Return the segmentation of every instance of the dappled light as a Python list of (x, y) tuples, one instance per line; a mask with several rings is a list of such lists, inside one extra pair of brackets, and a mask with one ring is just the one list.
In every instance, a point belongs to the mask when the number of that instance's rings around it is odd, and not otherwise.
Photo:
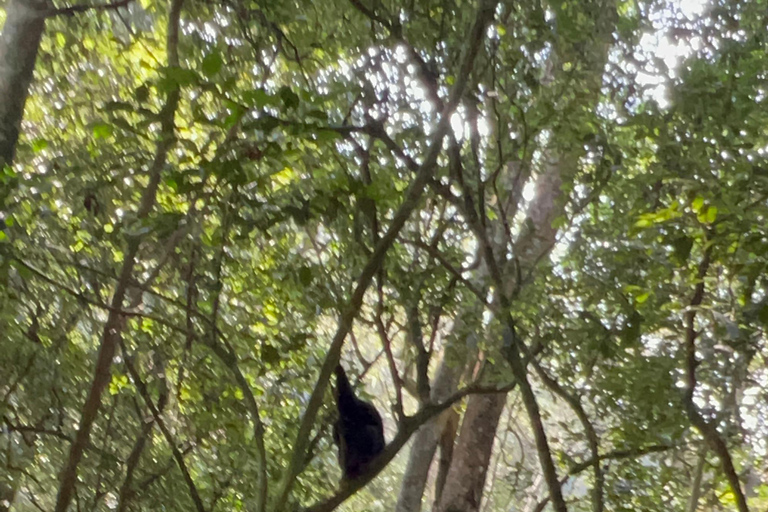
[(0, 512), (194, 511), (331, 512), (759, 511), (768, 508), (768, 12), (764, 0), (566, 0), (562, 2), (346, 0), (3, 0), (0, 8)]

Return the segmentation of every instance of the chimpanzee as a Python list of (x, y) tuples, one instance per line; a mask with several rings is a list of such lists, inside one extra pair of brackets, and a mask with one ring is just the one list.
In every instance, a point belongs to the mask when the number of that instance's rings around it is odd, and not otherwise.
[(339, 414), (339, 418), (333, 428), (333, 440), (338, 445), (339, 463), (345, 480), (351, 480), (362, 474), (368, 463), (374, 459), (383, 450), (385, 445), (382, 420), (376, 408), (371, 404), (356, 397), (342, 366), (338, 365), (335, 370), (336, 378), (335, 396)]

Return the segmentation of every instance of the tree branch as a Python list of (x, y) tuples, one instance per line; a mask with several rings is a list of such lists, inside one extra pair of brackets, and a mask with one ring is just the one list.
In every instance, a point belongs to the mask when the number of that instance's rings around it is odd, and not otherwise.
[(124, 341), (120, 337), (120, 343), (125, 365), (139, 393), (150, 411), (155, 422), (163, 435), (171, 450), (174, 458), (181, 472), (190, 492), (190, 496), (196, 508), (197, 512), (206, 512), (205, 508), (196, 486), (186, 465), (183, 455), (179, 449), (176, 442), (164, 422), (160, 412), (150, 396), (145, 384), (138, 373), (132, 362), (132, 358), (128, 353)]
[[(638, 457), (649, 454), (661, 452), (673, 449), (677, 447), (676, 445), (652, 445), (644, 448), (629, 450), (615, 450), (602, 455), (598, 458), (597, 462), (601, 462), (607, 460), (618, 460)], [(562, 486), (572, 477), (588, 469), (594, 465), (596, 461), (591, 458), (572, 467), (564, 478), (558, 483)], [(540, 501), (532, 512), (542, 512), (551, 499), (549, 495)]]
[(42, 13), (44, 17), (49, 18), (59, 16), (73, 16), (73, 15), (91, 10), (98, 11), (115, 10), (127, 6), (135, 0), (120, 0), (112, 3), (96, 4), (90, 4), (74, 5), (62, 8), (47, 10)]
[(471, 385), (455, 393), (443, 402), (424, 406), (414, 415), (406, 418), (401, 422), (400, 427), (394, 438), (377, 458), (369, 464), (365, 472), (355, 480), (343, 481), (342, 486), (336, 494), (304, 510), (304, 512), (329, 512), (333, 510), (363, 487), (384, 469), (417, 430), (428, 421), (441, 413), (463, 398), (473, 394), (506, 394), (516, 387), (517, 381), (502, 387), (486, 387), (478, 385)]
[(595, 480), (593, 490), (592, 503), (594, 512), (602, 512), (604, 509), (604, 476), (600, 467), (599, 444), (599, 440), (596, 432), (585, 410), (577, 396), (569, 392), (559, 384), (556, 380), (546, 373), (539, 363), (533, 358), (531, 358), (531, 363), (535, 369), (544, 384), (557, 395), (567, 402), (579, 419), (584, 429), (593, 462), (593, 468)]
[(685, 357), (686, 385), (683, 398), (684, 405), (690, 422), (699, 431), (721, 461), (722, 467), (733, 493), (739, 512), (750, 512), (733, 461), (726, 444), (714, 425), (705, 419), (701, 412), (694, 402), (695, 389), (697, 384), (696, 375), (696, 368), (698, 364), (696, 356), (696, 340), (698, 334), (695, 328), (696, 313), (702, 303), (705, 291), (705, 278), (711, 262), (712, 243), (705, 238), (705, 248), (703, 257), (698, 267), (694, 292), (684, 317), (685, 327)]
[[(128, 241), (121, 271), (112, 299), (110, 312), (103, 330), (93, 377), (87, 398), (82, 408), (78, 431), (61, 474), (61, 478), (54, 512), (66, 512), (74, 494), (78, 468), (85, 448), (88, 444), (92, 427), (100, 409), (102, 393), (111, 379), (111, 367), (117, 346), (120, 342), (124, 325), (124, 316), (116, 311), (121, 309), (132, 275), (141, 242), (141, 237), (134, 237)], [(149, 182), (143, 193), (136, 217), (142, 219), (148, 217), (154, 206), (162, 172), (175, 139), (175, 116), (180, 97), (180, 91), (177, 87), (168, 93), (168, 99), (160, 115), (161, 127), (154, 158), (149, 170)], [(167, 48), (169, 65), (178, 66), (178, 38), (181, 6), (184, 0), (172, 0), (168, 24)]]
[(520, 347), (522, 342), (517, 337), (512, 317), (506, 314), (503, 337), (503, 347), (504, 355), (511, 367), (513, 374), (520, 385), (522, 398), (532, 426), (539, 460), (549, 489), (550, 497), (553, 503), (553, 508), (558, 512), (567, 512), (567, 507), (562, 494), (561, 486), (552, 457), (536, 397), (528, 380), (526, 366), (522, 360)]

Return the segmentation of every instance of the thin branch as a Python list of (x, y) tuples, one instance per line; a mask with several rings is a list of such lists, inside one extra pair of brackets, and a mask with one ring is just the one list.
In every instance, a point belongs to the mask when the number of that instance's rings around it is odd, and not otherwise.
[(703, 472), (706, 461), (707, 449), (705, 446), (700, 452), (694, 472), (694, 477), (691, 486), (691, 490), (687, 508), (688, 512), (696, 512), (698, 508), (698, 504), (701, 496), (701, 487), (703, 476)]
[(138, 373), (132, 362), (132, 358), (128, 353), (124, 342), (121, 337), (120, 342), (121, 349), (123, 353), (124, 363), (129, 374), (146, 405), (150, 411), (154, 420), (164, 437), (171, 450), (175, 460), (189, 489), (191, 499), (195, 505), (197, 512), (207, 512), (198, 491), (184, 460), (184, 457), (177, 444), (162, 418), (161, 413), (158, 408), (154, 403), (147, 389), (145, 384)]
[(579, 419), (584, 429), (593, 463), (593, 468), (595, 481), (593, 489), (592, 504), (593, 512), (602, 512), (604, 509), (604, 476), (600, 467), (599, 444), (599, 440), (596, 432), (586, 412), (579, 399), (576, 395), (569, 392), (564, 388), (542, 368), (538, 361), (531, 357), (531, 364), (535, 369), (544, 384), (557, 395), (567, 402)]
[(227, 201), (224, 213), (223, 232), (221, 246), (215, 262), (215, 288), (211, 317), (211, 324), (213, 328), (210, 336), (206, 338), (206, 343), (233, 375), (238, 386), (243, 393), (251, 418), (256, 446), (258, 477), (257, 489), (258, 499), (256, 506), (256, 512), (262, 512), (266, 510), (268, 495), (267, 455), (264, 440), (265, 429), (260, 417), (259, 408), (249, 382), (240, 369), (236, 352), (224, 337), (220, 343), (217, 328), (216, 328), (219, 314), (223, 272), (225, 256), (225, 250), (233, 220), (233, 215), (229, 206), (231, 201)]
[(696, 313), (702, 303), (705, 291), (705, 278), (711, 262), (712, 243), (705, 238), (705, 248), (703, 257), (698, 267), (694, 292), (684, 317), (685, 327), (685, 374), (686, 385), (683, 398), (684, 405), (690, 422), (699, 431), (721, 461), (723, 470), (734, 495), (739, 512), (749, 512), (748, 505), (729, 451), (727, 445), (713, 424), (706, 420), (693, 400), (697, 383), (696, 376), (696, 368), (699, 364), (696, 355), (696, 339), (699, 333), (695, 329)]
[[(139, 463), (144, 449), (154, 426), (154, 417), (149, 421), (145, 422), (137, 438), (126, 462), (126, 475), (120, 488), (118, 496), (117, 512), (124, 512), (127, 508), (132, 495), (132, 487), (134, 474)], [(161, 388), (160, 396), (158, 400), (157, 409), (158, 413), (162, 414), (167, 403), (168, 395), (167, 384)]]
[(383, 26), (387, 29), (391, 31), (393, 24), (389, 20), (385, 19), (377, 14), (370, 8), (364, 5), (361, 0), (350, 0), (350, 3), (361, 13), (373, 21), (377, 22)]
[(267, 491), (267, 455), (264, 440), (264, 427), (260, 417), (259, 408), (250, 385), (238, 365), (236, 355), (232, 347), (224, 340), (224, 346), (214, 340), (209, 340), (208, 344), (211, 349), (232, 373), (238, 386), (242, 390), (251, 418), (256, 446), (258, 475), (259, 479), (258, 486), (258, 499), (256, 511), (266, 511)]
[(376, 315), (374, 321), (383, 346), (384, 351), (395, 389), (396, 401), (395, 406), (395, 410), (397, 422), (402, 421), (405, 417), (403, 406), (402, 391), (403, 383), (398, 371), (391, 347), (391, 341), (388, 335), (387, 328), (384, 324), (382, 318), (384, 307), (383, 293), (380, 292)]
[(27, 432), (42, 435), (49, 435), (64, 440), (68, 442), (72, 442), (72, 438), (60, 430), (52, 430), (40, 427), (30, 425), (14, 424), (10, 418), (3, 416), (3, 421), (8, 429), (10, 431), (22, 433)]
[(73, 16), (74, 14), (86, 12), (91, 10), (96, 11), (116, 10), (120, 8), (125, 7), (132, 3), (135, 0), (120, 0), (112, 3), (96, 4), (87, 4), (75, 5), (62, 8), (47, 10), (42, 13), (44, 17), (49, 18), (59, 16)]
[[(645, 455), (667, 451), (679, 447), (675, 445), (652, 445), (647, 447), (630, 450), (615, 450), (604, 454), (599, 457), (598, 462), (609, 460), (617, 460), (641, 457)], [(594, 465), (595, 460), (591, 458), (572, 467), (564, 478), (558, 483), (562, 486), (572, 477), (588, 469)], [(534, 508), (533, 512), (542, 512), (550, 500), (550, 496), (546, 496)]]
[(466, 270), (462, 268), (456, 268), (441, 252), (431, 245), (419, 240), (404, 240), (404, 242), (427, 251), (429, 255), (440, 263), (443, 267), (469, 290), (482, 304), (488, 308), (493, 308), (493, 304), (489, 303), (486, 297), (488, 296), (461, 275)]
[(151, 320), (172, 330), (187, 335), (189, 331), (170, 322), (163, 317), (136, 311), (131, 311), (100, 302), (89, 297), (65, 285), (46, 275), (41, 271), (24, 261), (16, 257), (12, 257), (13, 260), (47, 283), (84, 302), (90, 305), (107, 311), (125, 318), (144, 318)]
[(567, 512), (568, 508), (563, 497), (563, 493), (552, 456), (538, 403), (528, 378), (528, 372), (522, 359), (520, 348), (522, 342), (516, 337), (514, 321), (510, 315), (506, 317), (504, 326), (503, 343), (504, 356), (512, 369), (512, 373), (520, 384), (520, 390), (536, 442), (536, 450), (552, 501), (553, 508), (558, 512)]

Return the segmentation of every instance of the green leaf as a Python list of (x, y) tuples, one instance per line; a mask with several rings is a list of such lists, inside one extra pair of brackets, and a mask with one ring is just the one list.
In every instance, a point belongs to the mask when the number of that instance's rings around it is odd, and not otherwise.
[(322, 110), (318, 109), (312, 109), (306, 113), (306, 116), (312, 118), (316, 119), (323, 122), (327, 122), (328, 120), (328, 116), (326, 112)]
[(314, 134), (314, 139), (318, 142), (329, 142), (341, 139), (344, 137), (341, 134), (334, 130), (326, 129), (322, 129)]
[(295, 93), (287, 86), (282, 86), (279, 91), (279, 95), (283, 103), (287, 109), (291, 109), (296, 108), (299, 104), (299, 96)]
[(768, 327), (768, 304), (763, 304), (760, 308), (757, 315), (759, 320), (765, 328)]
[(697, 196), (694, 200), (691, 205), (692, 210), (697, 213), (700, 212), (701, 209), (704, 203), (704, 198), (701, 196)]
[(48, 142), (46, 139), (42, 138), (37, 138), (32, 141), (32, 148), (33, 152), (38, 153), (42, 151), (48, 147)]
[(717, 218), (718, 209), (714, 206), (710, 206), (707, 210), (706, 217), (706, 221), (710, 224), (714, 223)]
[(693, 246), (693, 239), (686, 237), (681, 237), (676, 239), (672, 242), (673, 248), (673, 254), (678, 264), (682, 264), (687, 261)]
[(303, 286), (307, 286), (312, 283), (313, 277), (313, 273), (311, 268), (307, 266), (302, 266), (299, 270), (299, 278), (300, 282)]
[(92, 128), (92, 132), (94, 136), (97, 140), (100, 139), (106, 139), (113, 135), (113, 129), (111, 125), (106, 123), (96, 123)]
[(202, 71), (206, 76), (211, 77), (219, 73), (223, 66), (223, 59), (221, 55), (218, 51), (215, 51), (205, 56), (202, 63)]
[(198, 75), (194, 70), (173, 66), (172, 66), (165, 69), (165, 76), (171, 83), (173, 85), (180, 87), (188, 86), (199, 82), (200, 80)]
[(261, 108), (267, 105), (271, 104), (273, 97), (266, 92), (262, 89), (253, 89), (255, 90), (246, 91), (243, 95), (243, 101), (247, 104), (259, 108)]

